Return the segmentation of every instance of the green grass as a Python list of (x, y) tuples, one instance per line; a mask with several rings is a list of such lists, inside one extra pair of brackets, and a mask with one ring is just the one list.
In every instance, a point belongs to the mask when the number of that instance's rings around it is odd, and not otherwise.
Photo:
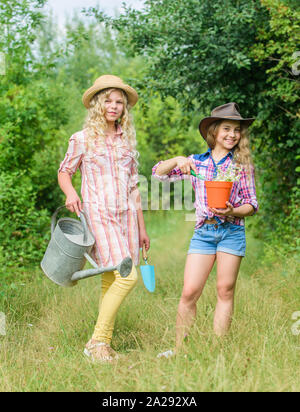
[(123, 355), (115, 364), (102, 365), (90, 363), (82, 353), (85, 344), (92, 334), (97, 315), (100, 291), (100, 276), (82, 281), (74, 288), (63, 288), (51, 283), (37, 267), (23, 283), (14, 280), (15, 287), (0, 310), (6, 313), (6, 336), (0, 336), (0, 391), (160, 391), (300, 391), (299, 357), (300, 353), (300, 336), (292, 335), (291, 328), (294, 322), (291, 318), (293, 312), (300, 310), (299, 301), (299, 279), (294, 260), (283, 257), (272, 262), (264, 263), (264, 245), (247, 234), (247, 256), (243, 261), (236, 290), (235, 313), (230, 333), (224, 338), (218, 338), (214, 335), (212, 326), (214, 309), (216, 301), (215, 271), (211, 274), (198, 305), (198, 317), (184, 352), (172, 359), (164, 360), (155, 358), (159, 352), (173, 347), (175, 340), (175, 323), (177, 307), (183, 283), (183, 272), (189, 240), (193, 232), (193, 222), (185, 222), (183, 212), (149, 212), (144, 214), (151, 240), (151, 248), (149, 252), (149, 262), (155, 266), (157, 286), (154, 295), (146, 291), (140, 277), (138, 285), (121, 306), (117, 319), (112, 346)]

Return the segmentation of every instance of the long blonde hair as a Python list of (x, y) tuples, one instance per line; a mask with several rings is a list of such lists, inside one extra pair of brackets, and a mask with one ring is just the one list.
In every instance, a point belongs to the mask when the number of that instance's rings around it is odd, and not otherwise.
[(93, 96), (90, 102), (90, 106), (83, 126), (87, 133), (86, 149), (90, 151), (94, 149), (96, 140), (101, 142), (103, 147), (104, 147), (105, 136), (106, 138), (105, 132), (108, 126), (105, 116), (105, 99), (114, 91), (118, 91), (122, 94), (124, 105), (123, 113), (120, 118), (116, 123), (116, 126), (120, 125), (122, 130), (122, 138), (125, 144), (127, 144), (134, 155), (134, 157), (137, 161), (138, 154), (136, 147), (136, 134), (131, 113), (129, 112), (130, 108), (126, 94), (122, 89), (109, 88), (101, 91)]
[[(248, 174), (253, 167), (253, 163), (250, 149), (248, 127), (244, 126), (242, 122), (240, 122), (241, 132), (241, 137), (238, 144), (234, 147), (234, 151), (233, 160), (237, 166), (244, 167)], [(216, 139), (219, 128), (221, 124), (225, 119), (221, 119), (214, 122), (210, 125), (207, 132), (207, 136), (206, 140), (209, 147), (213, 150), (216, 143)]]

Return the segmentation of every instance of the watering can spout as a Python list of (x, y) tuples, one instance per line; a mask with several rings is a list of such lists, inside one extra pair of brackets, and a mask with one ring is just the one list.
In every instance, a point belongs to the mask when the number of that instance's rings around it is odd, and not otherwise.
[(76, 281), (94, 276), (100, 274), (100, 273), (109, 272), (116, 270), (120, 273), (121, 277), (126, 277), (131, 273), (132, 269), (132, 259), (129, 257), (125, 257), (119, 265), (110, 267), (99, 267), (92, 269), (88, 269), (75, 272), (72, 276), (71, 279), (72, 282), (76, 282)]

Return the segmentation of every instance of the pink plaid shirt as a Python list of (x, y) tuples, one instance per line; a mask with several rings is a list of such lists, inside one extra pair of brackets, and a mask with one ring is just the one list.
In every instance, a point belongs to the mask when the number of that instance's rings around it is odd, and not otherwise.
[[(195, 193), (195, 201), (194, 206), (196, 210), (196, 224), (195, 229), (199, 228), (203, 225), (205, 220), (214, 218), (220, 223), (227, 221), (237, 225), (243, 226), (245, 223), (244, 218), (233, 217), (229, 216), (226, 217), (216, 216), (208, 210), (206, 191), (204, 181), (191, 175), (182, 174), (179, 168), (172, 169), (169, 174), (160, 176), (155, 173), (158, 166), (162, 161), (161, 161), (152, 168), (152, 174), (161, 181), (166, 180), (173, 182), (185, 179), (190, 180)], [(255, 186), (254, 169), (252, 169), (250, 177), (247, 176), (246, 172), (243, 168), (239, 181), (233, 183), (229, 201), (235, 208), (245, 204), (251, 204), (256, 212), (258, 209)], [(202, 154), (190, 155), (189, 158), (193, 160), (197, 170), (197, 173), (203, 176), (208, 180), (212, 180), (217, 171), (217, 167), (224, 171), (225, 171), (232, 162), (233, 153), (230, 152), (216, 165), (211, 155), (211, 148)]]
[(60, 165), (59, 172), (67, 172), (71, 177), (79, 167), (82, 176), (81, 191), (84, 211), (91, 231), (95, 238), (95, 245), (91, 254), (99, 266), (105, 267), (118, 265), (125, 257), (130, 256), (135, 265), (139, 265), (139, 235), (136, 209), (133, 200), (130, 195), (131, 189), (137, 185), (138, 181), (137, 163), (129, 146), (122, 136), (122, 132), (120, 128), (113, 138), (107, 137), (103, 145), (96, 140), (95, 149), (91, 152), (87, 152), (85, 143), (86, 135), (85, 130), (77, 132), (71, 136), (67, 152), (64, 159)]

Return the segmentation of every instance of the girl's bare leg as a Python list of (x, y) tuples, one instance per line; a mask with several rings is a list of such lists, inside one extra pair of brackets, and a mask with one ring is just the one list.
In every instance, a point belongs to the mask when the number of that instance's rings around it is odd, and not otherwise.
[(196, 315), (196, 305), (198, 300), (201, 295), (207, 279), (215, 261), (216, 255), (189, 254), (187, 257), (184, 274), (184, 285), (178, 309), (176, 325), (176, 349), (179, 349), (185, 336), (194, 322)]
[(234, 305), (234, 297), (235, 287), (238, 275), (242, 257), (222, 252), (217, 252), (217, 302), (214, 319), (214, 330), (217, 336), (222, 336), (227, 333), (230, 327)]

